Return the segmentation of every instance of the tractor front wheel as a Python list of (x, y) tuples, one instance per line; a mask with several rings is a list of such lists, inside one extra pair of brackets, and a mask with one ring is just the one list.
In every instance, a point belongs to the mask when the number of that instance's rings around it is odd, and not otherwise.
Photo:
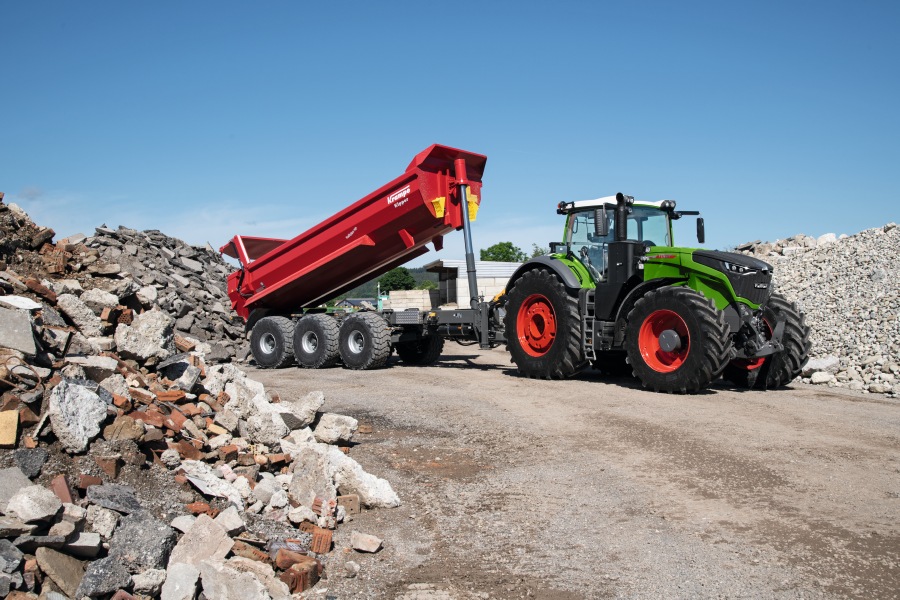
[(714, 302), (695, 290), (672, 286), (650, 291), (636, 302), (627, 319), (625, 346), (630, 364), (643, 385), (658, 391), (682, 393), (697, 392), (710, 386), (720, 375), (726, 365), (730, 346), (729, 335), (730, 329), (725, 321), (723, 312), (716, 309)]
[[(785, 320), (785, 326), (781, 341), (784, 347), (783, 351), (766, 358), (751, 360), (735, 360), (730, 363), (723, 374), (724, 378), (739, 387), (769, 389), (774, 389), (787, 385), (801, 374), (802, 369), (809, 360), (808, 354), (811, 347), (810, 328), (805, 322), (805, 316), (796, 304), (787, 300), (784, 296), (774, 292), (764, 308), (764, 319), (768, 325), (776, 323), (782, 316)], [(769, 330), (766, 337), (772, 336)]]
[(531, 378), (560, 379), (570, 377), (582, 371), (587, 364), (582, 352), (581, 327), (577, 298), (569, 294), (561, 281), (546, 269), (534, 269), (523, 274), (508, 293), (505, 325), (511, 357), (521, 373)]

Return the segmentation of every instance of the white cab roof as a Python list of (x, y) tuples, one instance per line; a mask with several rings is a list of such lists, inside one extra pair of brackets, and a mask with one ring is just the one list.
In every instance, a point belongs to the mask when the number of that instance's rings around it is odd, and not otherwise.
[[(592, 200), (577, 201), (573, 203), (575, 209), (584, 208), (598, 207), (606, 203), (616, 205), (616, 196), (608, 196)], [(661, 207), (661, 205), (664, 200), (654, 202), (634, 200), (634, 205), (643, 205)]]

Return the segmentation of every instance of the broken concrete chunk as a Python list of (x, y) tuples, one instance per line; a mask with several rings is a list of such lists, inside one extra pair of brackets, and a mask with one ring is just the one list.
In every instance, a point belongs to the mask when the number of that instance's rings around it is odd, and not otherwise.
[(314, 435), (317, 441), (328, 444), (335, 444), (341, 441), (345, 442), (349, 442), (358, 428), (358, 421), (351, 417), (330, 413), (325, 413), (321, 417), (314, 431)]
[[(150, 569), (139, 574), (132, 575), (133, 589), (135, 593), (153, 597), (158, 596), (160, 593), (166, 580), (167, 574), (165, 570), (159, 569)], [(190, 600), (194, 600), (192, 596)]]
[(0, 539), (0, 572), (8, 573), (12, 573), (17, 570), (23, 559), (24, 553), (21, 551), (9, 541), (5, 539)]
[(387, 481), (365, 472), (357, 462), (336, 449), (332, 449), (329, 453), (329, 459), (335, 469), (334, 476), (334, 484), (342, 495), (358, 494), (361, 503), (368, 508), (393, 508), (401, 505), (400, 499)]
[(0, 347), (18, 351), (28, 356), (35, 356), (36, 348), (33, 336), (31, 318), (25, 311), (0, 308)]
[(200, 576), (199, 568), (195, 565), (183, 563), (177, 563), (168, 567), (165, 573), (165, 582), (161, 587), (161, 600), (192, 600), (196, 597)]
[(135, 317), (132, 326), (137, 333), (149, 340), (154, 344), (164, 349), (171, 350), (170, 345), (173, 341), (174, 333), (173, 329), (175, 320), (167, 314), (159, 310), (149, 310)]
[(88, 559), (95, 558), (99, 553), (102, 541), (99, 533), (76, 532), (69, 540), (66, 544), (61, 547), (62, 551), (73, 556), (84, 559)]
[(181, 467), (184, 469), (189, 481), (194, 485), (198, 487), (202, 493), (226, 498), (242, 510), (244, 505), (240, 493), (230, 484), (214, 475), (210, 466), (202, 462), (194, 460), (186, 460), (181, 463)]
[[(38, 527), (34, 524), (28, 524), (21, 520), (11, 516), (0, 516), (0, 538), (16, 537), (30, 534)], [(0, 471), (0, 478), (2, 478), (2, 471)]]
[(132, 584), (132, 578), (127, 569), (115, 558), (112, 556), (94, 561), (88, 564), (74, 597), (78, 598), (103, 596), (112, 593), (121, 588), (129, 588)]
[(204, 595), (208, 598), (214, 598), (218, 600), (267, 600), (271, 598), (266, 587), (262, 584), (256, 575), (252, 573), (243, 573), (229, 566), (222, 560), (210, 560), (199, 563), (199, 567)]
[(104, 308), (114, 309), (118, 306), (120, 302), (118, 297), (108, 292), (98, 288), (94, 288), (83, 293), (79, 298), (95, 315), (99, 317)]
[(148, 511), (138, 511), (124, 518), (110, 541), (110, 556), (117, 559), (132, 573), (139, 573), (148, 569), (158, 569), (165, 568), (176, 543), (177, 534), (170, 526), (156, 519)]
[(255, 576), (266, 588), (272, 600), (288, 600), (291, 598), (289, 589), (286, 584), (275, 577), (275, 573), (272, 567), (265, 563), (242, 557), (233, 557), (226, 562), (227, 566), (237, 571), (250, 576)]
[(38, 548), (35, 554), (39, 568), (46, 575), (57, 585), (62, 592), (71, 598), (76, 597), (76, 592), (84, 575), (84, 568), (81, 561), (51, 549), (47, 548)]
[(50, 397), (48, 413), (54, 432), (69, 453), (85, 452), (90, 441), (100, 433), (100, 424), (106, 419), (107, 404), (95, 393), (85, 387), (65, 379), (55, 387)]
[(377, 552), (382, 546), (382, 540), (373, 535), (363, 534), (354, 530), (351, 534), (351, 538), (350, 543), (352, 548), (358, 551), (372, 553)]
[(92, 530), (106, 539), (111, 538), (119, 520), (119, 515), (111, 510), (95, 505), (90, 505), (87, 510), (87, 522)]
[(6, 512), (26, 522), (50, 520), (62, 509), (62, 502), (53, 492), (39, 485), (33, 485), (21, 489), (11, 498), (6, 508)]
[(219, 425), (231, 433), (233, 433), (237, 430), (239, 423), (239, 417), (234, 413), (229, 410), (224, 410), (215, 414), (214, 422), (215, 424)]
[[(87, 488), (87, 500), (93, 504), (122, 513), (129, 514), (135, 512), (139, 512), (144, 510), (136, 498), (133, 488), (127, 485), (107, 484), (102, 485), (94, 485)], [(90, 520), (90, 511), (88, 517)]]
[(113, 394), (121, 396), (131, 400), (130, 387), (124, 376), (118, 373), (115, 373), (100, 381), (100, 386)]
[(192, 515), (180, 515), (171, 521), (170, 526), (184, 533), (188, 531), (193, 524), (196, 519), (196, 517)]
[[(49, 453), (46, 449), (38, 448), (32, 449), (20, 449), (14, 452), (14, 459), (17, 465), (23, 474), (31, 480), (40, 475), (43, 466), (49, 458)], [(0, 499), (1, 504), (3, 499)]]
[(249, 438), (252, 442), (264, 444), (268, 446), (275, 446), (279, 444), (282, 438), (286, 436), (290, 431), (284, 422), (276, 412), (267, 412), (265, 413), (252, 416), (247, 419), (247, 425)]
[(130, 326), (125, 324), (119, 324), (116, 329), (115, 340), (119, 355), (123, 358), (129, 358), (141, 361), (154, 357), (164, 359), (168, 357), (170, 353), (140, 333)]
[(99, 383), (116, 374), (118, 370), (118, 362), (115, 358), (100, 356), (67, 356), (65, 362), (80, 366), (86, 375), (88, 379)]
[(229, 536), (234, 536), (245, 530), (245, 524), (241, 518), (236, 507), (231, 506), (215, 517), (214, 521), (222, 527)]
[(169, 566), (180, 563), (191, 564), (195, 566), (208, 559), (223, 558), (229, 553), (234, 543), (229, 537), (225, 529), (207, 515), (201, 514), (175, 547), (169, 558)]
[(84, 336), (89, 337), (98, 337), (102, 336), (102, 323), (100, 318), (77, 297), (71, 294), (62, 294), (57, 299), (57, 305), (71, 320)]
[(324, 454), (315, 447), (310, 445), (305, 447), (294, 459), (292, 470), (293, 477), (289, 487), (289, 495), (294, 502), (311, 508), (316, 495), (321, 495), (327, 500), (336, 498), (337, 494)]

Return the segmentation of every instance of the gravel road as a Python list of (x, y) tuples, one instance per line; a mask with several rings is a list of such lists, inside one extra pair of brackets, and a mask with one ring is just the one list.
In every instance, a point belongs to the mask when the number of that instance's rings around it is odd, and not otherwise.
[[(300, 395), (319, 388), (326, 393), (325, 410), (353, 415), (374, 430), (349, 451), (367, 470), (390, 481), (405, 504), (397, 509), (365, 512), (339, 528), (329, 566), (330, 581), (320, 583), (311, 597), (358, 598), (382, 597), (407, 599), (530, 598), (570, 600), (594, 598), (891, 598), (900, 596), (900, 404), (882, 396), (864, 396), (799, 385), (776, 392), (742, 392), (722, 384), (701, 395), (677, 396), (645, 392), (631, 379), (607, 379), (594, 370), (568, 381), (532, 381), (520, 377), (504, 351), (480, 351), (448, 344), (440, 361), (429, 367), (407, 367), (393, 357), (386, 369), (362, 373), (344, 369), (271, 371), (248, 369), (248, 375), (285, 394)], [(353, 528), (384, 538), (386, 548), (376, 555), (361, 555), (347, 549)], [(341, 578), (341, 564), (352, 559), (363, 567), (356, 579)]]

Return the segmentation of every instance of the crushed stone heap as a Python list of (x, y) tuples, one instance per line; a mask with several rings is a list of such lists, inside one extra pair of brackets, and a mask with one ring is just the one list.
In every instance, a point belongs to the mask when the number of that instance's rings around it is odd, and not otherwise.
[(900, 230), (893, 222), (882, 227), (869, 229), (851, 236), (828, 234), (815, 238), (800, 235), (773, 243), (754, 242), (738, 246), (736, 251), (752, 255), (773, 265), (776, 288), (801, 307), (811, 328), (811, 360), (803, 372), (804, 381), (865, 392), (900, 395), (900, 274), (895, 258), (896, 251), (900, 244)]

